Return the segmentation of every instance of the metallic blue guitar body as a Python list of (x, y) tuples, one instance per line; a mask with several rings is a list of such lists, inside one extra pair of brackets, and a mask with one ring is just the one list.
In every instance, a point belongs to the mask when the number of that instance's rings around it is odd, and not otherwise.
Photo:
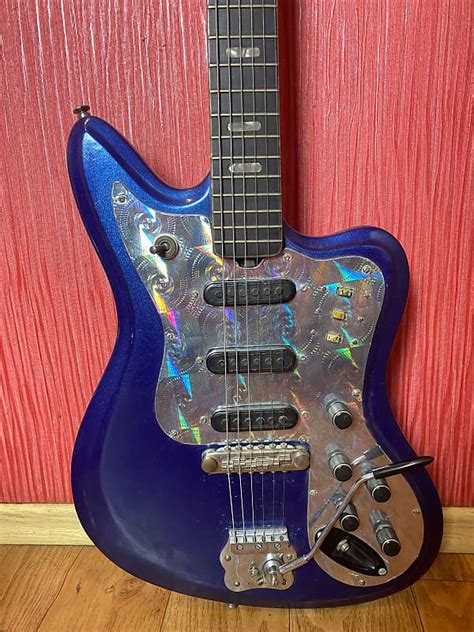
[[(243, 585), (246, 569), (234, 567), (223, 553), (232, 527), (229, 506), (229, 476), (209, 473), (202, 469), (203, 452), (226, 443), (209, 425), (209, 413), (223, 401), (213, 401), (214, 376), (199, 360), (199, 345), (206, 349), (207, 332), (216, 338), (216, 324), (207, 327), (213, 309), (204, 304), (200, 284), (219, 278), (205, 270), (220, 266), (206, 239), (210, 208), (209, 181), (189, 190), (175, 190), (160, 182), (119, 134), (97, 117), (84, 117), (73, 126), (68, 149), (68, 163), (73, 190), (84, 222), (109, 279), (117, 306), (119, 328), (114, 352), (83, 420), (75, 446), (72, 467), (74, 501), (84, 529), (105, 555), (131, 574), (171, 590), (220, 601), (261, 606), (320, 607), (349, 604), (384, 596), (407, 587), (427, 570), (439, 550), (443, 519), (437, 492), (424, 468), (390, 478), (392, 497), (387, 502), (377, 503), (365, 488), (356, 493), (361, 526), (353, 533), (379, 554), (384, 570), (375, 575), (351, 568), (327, 547), (275, 588)], [(266, 445), (280, 440), (309, 451), (311, 467), (277, 472), (230, 474), (235, 527), (256, 526), (268, 531), (284, 525), (296, 556), (307, 552), (349, 483), (334, 480), (327, 461), (327, 443), (337, 441), (349, 455), (356, 480), (360, 463), (374, 467), (415, 457), (393, 418), (386, 392), (386, 363), (407, 297), (408, 273), (406, 258), (397, 240), (380, 229), (364, 227), (322, 238), (308, 238), (285, 226), (285, 242), (279, 272), (296, 283), (297, 295), (287, 306), (270, 306), (259, 321), (274, 322), (280, 343), (283, 336), (295, 350), (299, 365), (285, 380), (279, 397), (291, 398), (298, 415), (297, 425), (289, 432), (275, 430), (243, 436)], [(380, 507), (391, 520), (402, 549), (392, 557), (379, 550), (368, 516)], [(327, 391), (343, 396), (354, 420), (350, 429), (336, 429), (324, 413)], [(174, 231), (181, 250), (173, 262), (161, 262), (148, 248), (166, 222), (166, 234)], [(337, 307), (348, 304), (347, 290), (357, 301), (341, 316), (351, 322), (341, 325)], [(349, 327), (363, 327), (364, 318), (374, 321), (355, 337)], [(298, 399), (315, 397), (313, 408), (298, 406)], [(313, 310), (298, 322), (304, 299)], [(269, 269), (248, 275), (276, 274)], [(249, 510), (251, 494), (258, 498)], [(279, 382), (273, 375), (272, 390)]]

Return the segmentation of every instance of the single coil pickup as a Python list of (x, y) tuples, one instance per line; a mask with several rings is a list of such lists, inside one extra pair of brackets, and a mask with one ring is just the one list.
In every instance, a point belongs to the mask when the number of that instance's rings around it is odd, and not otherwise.
[[(293, 281), (286, 279), (250, 279), (246, 280), (224, 281), (225, 295), (225, 306), (229, 307), (236, 306), (250, 306), (280, 304), (287, 303), (293, 299), (296, 294), (296, 287)], [(223, 282), (216, 282), (207, 285), (204, 291), (204, 299), (209, 305), (222, 308), (224, 300)]]
[(292, 429), (298, 421), (298, 411), (292, 406), (284, 406), (278, 405), (265, 405), (253, 408), (245, 407), (239, 407), (219, 408), (215, 410), (211, 417), (211, 424), (214, 429), (219, 432), (233, 432)]
[(253, 348), (230, 348), (225, 351), (221, 349), (211, 349), (207, 355), (206, 362), (208, 370), (215, 374), (258, 373), (278, 373), (291, 371), (296, 365), (296, 355), (291, 347), (282, 345), (262, 348), (257, 349)]

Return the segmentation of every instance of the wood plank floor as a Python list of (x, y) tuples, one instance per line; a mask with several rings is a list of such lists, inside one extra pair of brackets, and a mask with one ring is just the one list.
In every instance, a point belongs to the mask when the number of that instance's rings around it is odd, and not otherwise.
[(385, 599), (353, 607), (319, 610), (262, 609), (243, 607), (231, 610), (224, 605), (179, 595), (147, 584), (123, 572), (92, 547), (24, 546), (0, 546), (0, 632), (178, 632), (393, 632), (473, 632), (474, 625), (474, 555), (442, 554), (422, 580), (409, 589)]

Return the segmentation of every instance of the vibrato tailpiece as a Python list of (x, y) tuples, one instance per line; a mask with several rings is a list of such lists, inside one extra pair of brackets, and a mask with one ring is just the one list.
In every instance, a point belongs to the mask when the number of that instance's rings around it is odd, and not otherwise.
[(289, 541), (288, 533), (285, 527), (263, 529), (229, 529), (229, 538), (220, 556), (221, 563), (225, 570), (224, 582), (228, 589), (237, 592), (254, 589), (263, 588), (278, 590), (285, 590), (293, 585), (293, 573), (287, 572), (283, 578), (279, 568), (284, 564), (290, 562), (297, 557), (296, 551)]

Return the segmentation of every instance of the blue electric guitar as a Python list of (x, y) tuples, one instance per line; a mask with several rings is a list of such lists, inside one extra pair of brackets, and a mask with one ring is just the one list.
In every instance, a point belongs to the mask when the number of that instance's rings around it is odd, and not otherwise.
[(234, 604), (303, 607), (333, 606), (370, 600), (405, 588), (425, 572), (438, 552), (442, 533), (442, 516), (438, 496), (425, 468), (431, 457), (416, 457), (394, 420), (387, 397), (386, 363), (407, 296), (408, 272), (405, 254), (396, 239), (383, 230), (366, 226), (323, 238), (307, 238), (283, 224), (281, 207), (277, 27), (277, 0), (209, 0), (209, 45), (212, 166), (210, 178), (191, 190), (175, 190), (162, 183), (115, 130), (81, 106), (69, 140), (68, 165), (76, 201), (114, 292), (119, 320), (118, 336), (110, 362), (84, 417), (74, 450), (72, 473), (75, 506), (85, 530), (106, 556), (135, 576), (172, 590)]

